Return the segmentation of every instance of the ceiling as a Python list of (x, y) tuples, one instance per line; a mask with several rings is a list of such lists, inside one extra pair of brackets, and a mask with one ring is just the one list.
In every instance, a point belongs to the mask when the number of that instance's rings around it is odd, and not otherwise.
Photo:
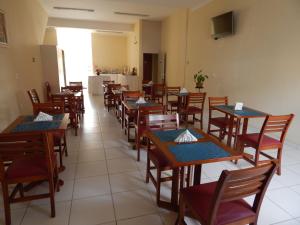
[[(208, 0), (40, 0), (43, 6), (51, 17), (67, 19), (87, 20), (100, 21), (114, 22), (121, 23), (133, 23), (140, 19), (155, 20), (159, 20), (171, 14), (175, 10), (179, 8), (194, 8), (203, 4)], [(62, 10), (54, 9), (53, 6), (59, 7), (82, 8), (95, 10), (95, 12), (87, 12), (66, 10)], [(150, 17), (145, 17), (122, 15), (117, 15), (113, 13), (117, 11), (120, 12), (131, 13), (146, 14)]]

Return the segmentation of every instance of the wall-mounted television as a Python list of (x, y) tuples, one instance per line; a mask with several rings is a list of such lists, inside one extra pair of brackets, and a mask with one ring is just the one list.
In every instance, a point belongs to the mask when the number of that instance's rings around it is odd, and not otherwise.
[(212, 37), (216, 40), (223, 37), (230, 35), (232, 35), (234, 32), (234, 16), (233, 11), (229, 11), (231, 12), (228, 12), (212, 18)]

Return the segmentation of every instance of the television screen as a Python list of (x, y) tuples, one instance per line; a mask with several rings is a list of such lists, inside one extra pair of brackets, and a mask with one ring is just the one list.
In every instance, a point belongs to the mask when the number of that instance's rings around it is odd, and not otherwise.
[(232, 11), (212, 18), (212, 36), (214, 39), (218, 39), (225, 36), (233, 34), (234, 30), (234, 25), (233, 21), (234, 21), (233, 17), (233, 13)]

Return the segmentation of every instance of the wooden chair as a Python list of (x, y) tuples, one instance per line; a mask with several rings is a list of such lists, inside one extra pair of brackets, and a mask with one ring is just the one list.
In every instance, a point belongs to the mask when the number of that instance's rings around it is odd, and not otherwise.
[[(223, 140), (225, 136), (227, 133), (227, 128), (228, 128), (230, 124), (230, 120), (229, 117), (223, 114), (222, 116), (214, 117), (213, 116), (214, 111), (217, 111), (212, 108), (215, 106), (224, 105), (228, 105), (228, 97), (209, 97), (209, 115), (208, 128), (207, 133), (218, 138), (220, 142), (222, 140)], [(217, 136), (213, 133), (217, 132), (220, 134)], [(212, 126), (217, 127), (217, 129), (212, 129)], [(235, 121), (234, 122), (236, 125)]]
[(165, 93), (165, 85), (163, 84), (153, 84), (152, 89), (152, 94), (151, 99), (155, 102), (157, 102), (163, 105)]
[[(148, 141), (147, 161), (146, 178), (146, 183), (149, 183), (150, 179), (154, 185), (156, 189), (156, 201), (159, 207), (162, 203), (160, 199), (160, 195), (161, 183), (172, 180), (173, 176), (166, 176), (162, 177), (162, 174), (164, 171), (173, 170), (164, 156), (160, 151), (155, 148), (151, 148)], [(179, 115), (177, 114), (166, 115), (162, 114), (157, 115), (152, 114), (146, 116), (146, 129), (151, 130), (175, 130), (179, 128)], [(156, 170), (156, 177), (152, 174), (151, 170)]]
[(51, 101), (51, 87), (49, 83), (50, 82), (45, 82), (46, 97), (46, 101), (49, 102)]
[(70, 123), (72, 127), (73, 127), (75, 131), (75, 135), (77, 136), (79, 121), (78, 121), (80, 113), (81, 113), (80, 106), (79, 108), (78, 103), (75, 98), (74, 95), (68, 95), (56, 94), (52, 94), (51, 98), (53, 103), (63, 103), (64, 105), (64, 111), (65, 113), (69, 113)]
[[(73, 85), (69, 86), (61, 87), (61, 90), (62, 92), (67, 91), (72, 91), (70, 92), (74, 93), (76, 103), (77, 102), (79, 109), (82, 112), (79, 114), (79, 118), (81, 118), (80, 115), (83, 115), (85, 112), (84, 101), (83, 86), (81, 85), (75, 85), (76, 82), (75, 81)], [(80, 93), (80, 95), (77, 95), (77, 93)], [(78, 83), (80, 83), (79, 81)]]
[(32, 103), (32, 105), (37, 104), (35, 103), (40, 103), (40, 100), (37, 92), (36, 89), (30, 89), (32, 90), (28, 90), (27, 92)]
[(166, 92), (166, 98), (167, 106), (167, 110), (171, 112), (177, 112), (178, 110), (178, 96), (174, 95), (177, 94), (180, 92), (180, 88), (179, 86), (177, 87), (167, 87), (165, 88)]
[[(130, 138), (130, 129), (134, 129), (135, 127), (135, 123), (137, 116), (137, 112), (129, 111), (125, 109), (124, 110), (124, 121), (122, 121), (122, 124), (124, 124), (124, 129), (125, 135), (127, 134), (128, 141), (135, 141)], [(122, 101), (134, 100), (134, 101), (138, 100), (138, 98), (142, 96), (142, 93), (139, 91), (126, 91), (122, 92)]]
[[(178, 218), (175, 224), (180, 225), (186, 224), (184, 220), (185, 211), (189, 210), (193, 217), (197, 219), (202, 225), (234, 225), (242, 225), (247, 224), (256, 225), (257, 223), (259, 213), (264, 196), (271, 179), (274, 174), (277, 167), (274, 163), (254, 168), (231, 171), (224, 170), (217, 182), (208, 183), (186, 188), (181, 191), (179, 207), (180, 206)], [(252, 206), (243, 199), (249, 196), (255, 196)]]
[[(121, 95), (115, 96), (115, 113), (117, 118), (119, 122), (121, 122), (122, 114), (122, 93)], [(121, 85), (120, 89), (128, 91), (129, 89), (129, 85)]]
[[(53, 138), (51, 133), (44, 133), (33, 132), (31, 133), (20, 133), (0, 134), (0, 179), (1, 183), (5, 215), (5, 225), (11, 225), (11, 215), (10, 204), (44, 198), (50, 198), (51, 212), (51, 217), (55, 217), (55, 191), (59, 191), (58, 176), (58, 171), (55, 154), (53, 150)], [(36, 195), (27, 195), (26, 191), (32, 184), (32, 182), (42, 182), (47, 180), (49, 184), (49, 191), (50, 192)], [(9, 186), (15, 185), (13, 190), (10, 194), (9, 187)]]
[[(187, 98), (187, 103), (185, 107), (179, 110), (181, 116), (182, 114), (183, 116), (187, 127), (188, 121), (188, 116), (190, 115), (194, 116), (193, 117), (192, 123), (194, 124), (195, 121), (199, 121), (200, 123), (200, 128), (203, 129), (203, 115), (204, 105), (206, 94), (207, 93), (189, 93), (188, 97)], [(200, 118), (195, 117), (197, 116), (195, 115), (200, 114)]]
[[(55, 103), (49, 102), (45, 103), (38, 103), (33, 105), (33, 111), (34, 115), (36, 115), (40, 112), (41, 112), (47, 113), (51, 115), (63, 114), (64, 112), (64, 102), (57, 102)], [(63, 134), (59, 133), (55, 133), (53, 137), (54, 137), (54, 143), (55, 151), (59, 153), (60, 168), (64, 169), (63, 162), (63, 155), (68, 156), (67, 145), (66, 135), (65, 132)]]
[[(254, 161), (247, 157), (243, 157), (248, 161), (256, 166), (269, 161), (273, 161), (278, 163), (278, 167), (277, 174), (281, 176), (281, 164), (282, 150), (287, 132), (290, 125), (293, 119), (294, 115), (290, 114), (291, 115), (271, 116), (272, 115), (267, 116), (261, 129), (260, 133), (255, 133), (240, 135), (238, 135), (237, 142), (237, 146), (238, 150), (243, 151), (245, 147), (251, 147), (255, 149)], [(277, 154), (276, 158), (264, 152), (264, 151), (273, 149), (277, 149)], [(260, 154), (267, 158), (267, 160), (259, 160)], [(278, 137), (280, 138), (274, 138), (274, 134)], [(272, 133), (272, 137), (268, 135)]]
[(116, 102), (114, 97), (114, 93), (113, 95), (112, 90), (116, 90), (121, 88), (121, 84), (108, 84), (106, 93), (104, 93), (104, 105), (107, 107), (108, 111), (109, 111), (111, 107), (115, 107)]
[(146, 123), (146, 116), (152, 114), (165, 114), (165, 107), (163, 106), (140, 106), (138, 109), (137, 115), (137, 119), (134, 128), (135, 126), (135, 138), (137, 154), (137, 161), (140, 161), (140, 140), (143, 136), (144, 133), (147, 128)]

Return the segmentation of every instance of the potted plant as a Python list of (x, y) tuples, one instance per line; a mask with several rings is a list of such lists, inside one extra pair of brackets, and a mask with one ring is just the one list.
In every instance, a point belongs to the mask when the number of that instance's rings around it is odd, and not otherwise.
[(198, 71), (195, 75), (194, 73), (194, 80), (196, 84), (196, 88), (203, 88), (203, 84), (206, 79), (208, 79), (208, 76), (201, 71), (203, 70)]

